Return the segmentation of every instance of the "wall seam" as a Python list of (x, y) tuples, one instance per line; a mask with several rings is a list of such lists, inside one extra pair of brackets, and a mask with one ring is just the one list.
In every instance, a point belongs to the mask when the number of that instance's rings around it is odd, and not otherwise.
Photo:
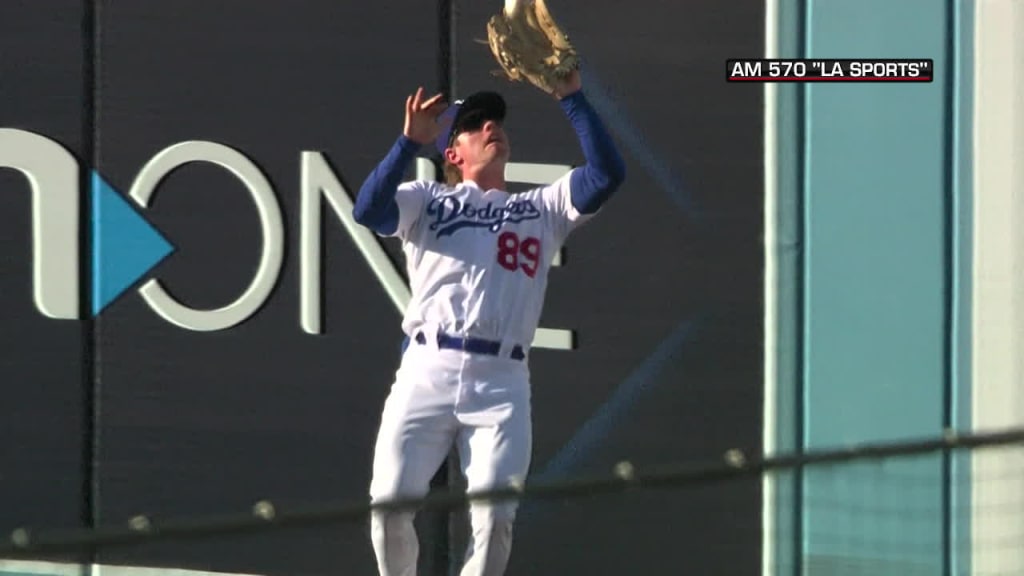
[[(795, 350), (794, 433), (793, 440), (796, 454), (802, 454), (806, 447), (805, 429), (807, 376), (806, 362), (807, 320), (806, 300), (807, 290), (807, 253), (809, 246), (806, 238), (807, 222), (807, 174), (809, 147), (807, 114), (808, 84), (799, 84), (796, 88), (795, 116), (796, 120), (796, 191), (795, 195), (796, 233), (799, 248), (796, 252), (795, 312), (796, 338)], [(804, 572), (805, 516), (804, 503), (804, 467), (799, 467), (795, 470), (793, 486), (793, 499), (796, 511), (793, 517), (794, 566), (792, 575), (799, 576)], [(797, 20), (798, 50), (797, 58), (809, 58), (810, 29), (810, 0), (798, 0), (796, 15)]]
[[(84, 0), (82, 7), (82, 71), (83, 85), (82, 144), (79, 185), (80, 202), (79, 219), (79, 247), (78, 260), (80, 325), (82, 353), (80, 384), (82, 397), (81, 414), (81, 484), (80, 521), (85, 529), (95, 529), (99, 521), (99, 486), (97, 477), (99, 444), (98, 359), (96, 323), (92, 313), (93, 288), (92, 283), (93, 242), (92, 231), (92, 173), (98, 163), (98, 141), (97, 113), (99, 60), (99, 0)], [(96, 562), (97, 550), (91, 549), (83, 551), (81, 562), (83, 574), (91, 572), (90, 564)]]

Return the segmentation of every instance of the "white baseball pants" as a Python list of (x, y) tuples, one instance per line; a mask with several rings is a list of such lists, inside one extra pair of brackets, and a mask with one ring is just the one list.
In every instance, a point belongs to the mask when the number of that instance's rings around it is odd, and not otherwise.
[[(418, 497), (427, 494), (430, 481), (454, 444), (457, 448), (469, 492), (507, 485), (514, 479), (524, 480), (529, 467), (532, 447), (529, 371), (525, 361), (449, 350), (439, 350), (435, 343), (419, 344), (413, 341), (406, 350), (384, 407), (375, 448), (370, 496), (373, 502), (399, 497)], [(460, 576), (502, 576), (508, 563), (517, 502), (510, 500), (470, 503), (470, 541)], [(414, 512), (375, 511), (371, 518), (371, 536), (380, 576), (415, 576), (419, 547), (413, 522)]]

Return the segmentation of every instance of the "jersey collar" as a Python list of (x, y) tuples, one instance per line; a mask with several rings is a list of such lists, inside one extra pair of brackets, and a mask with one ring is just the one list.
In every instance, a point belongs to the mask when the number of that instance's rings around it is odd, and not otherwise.
[(507, 192), (494, 188), (489, 189), (485, 189), (476, 182), (472, 180), (463, 180), (460, 185), (468, 187), (472, 187), (476, 189), (485, 194), (493, 192), (502, 192), (507, 193)]

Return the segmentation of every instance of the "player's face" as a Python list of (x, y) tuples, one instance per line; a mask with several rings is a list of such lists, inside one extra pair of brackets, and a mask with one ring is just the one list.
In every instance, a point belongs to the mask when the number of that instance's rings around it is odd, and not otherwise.
[(461, 132), (457, 137), (450, 152), (450, 161), (464, 169), (468, 167), (475, 168), (487, 165), (496, 162), (507, 162), (510, 154), (510, 148), (508, 138), (500, 122), (493, 120), (487, 120), (477, 127)]

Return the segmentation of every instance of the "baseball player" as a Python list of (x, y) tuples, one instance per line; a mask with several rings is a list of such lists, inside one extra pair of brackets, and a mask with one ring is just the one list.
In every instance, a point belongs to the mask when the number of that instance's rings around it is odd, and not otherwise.
[[(624, 180), (625, 167), (617, 149), (582, 91), (578, 70), (560, 84), (553, 93), (577, 134), (587, 162), (553, 183), (516, 194), (506, 192), (505, 169), (512, 148), (504, 126), (506, 103), (498, 93), (480, 92), (447, 106), (440, 94), (425, 99), (422, 87), (406, 99), (404, 131), (361, 187), (354, 206), (354, 219), (382, 236), (400, 238), (406, 260), (412, 297), (401, 324), (406, 336), (403, 355), (384, 406), (375, 448), (370, 491), (371, 501), (422, 496), (452, 446), (456, 446), (469, 492), (491, 489), (526, 479), (532, 447), (529, 352), (542, 309), (550, 262), (572, 231), (593, 216)], [(510, 553), (516, 505), (514, 501), (479, 502), (470, 504), (471, 539), (460, 575), (503, 575)], [(419, 548), (412, 513), (375, 510), (371, 520), (371, 538), (381, 576), (414, 576)], [(400, 183), (419, 149), (431, 143), (443, 157), (447, 183), (424, 181)]]

